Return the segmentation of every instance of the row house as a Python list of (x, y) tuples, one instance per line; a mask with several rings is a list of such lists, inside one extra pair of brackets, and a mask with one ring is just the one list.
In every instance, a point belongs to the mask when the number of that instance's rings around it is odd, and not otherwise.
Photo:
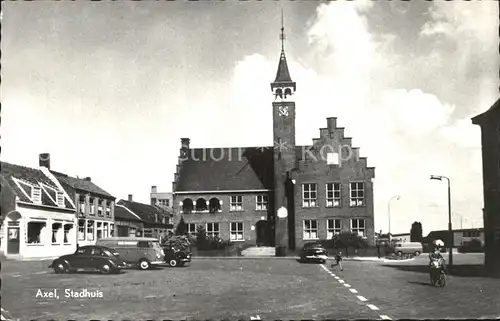
[(76, 248), (76, 225), (75, 212), (76, 206), (72, 198), (49, 170), (45, 167), (33, 168), (1, 162), (1, 215), (4, 220), (2, 226), (2, 234), (1, 251), (7, 258), (37, 258), (58, 256), (74, 252)]
[[(115, 200), (116, 198), (92, 182), (91, 177), (80, 178), (71, 176), (51, 170), (51, 172), (66, 190), (72, 199), (76, 207), (77, 229), (77, 241), (79, 246), (92, 245), (96, 243), (97, 239), (101, 238), (112, 237), (115, 233), (114, 216)], [(50, 170), (50, 161), (41, 162), (41, 166), (44, 166)], [(49, 161), (50, 156), (45, 156)]]
[(177, 221), (182, 216), (188, 226), (188, 231), (192, 234), (197, 225), (205, 226), (207, 233), (228, 240), (244, 242), (251, 245), (267, 245), (284, 247), (294, 250), (309, 241), (330, 238), (337, 233), (350, 230), (365, 238), (369, 244), (374, 244), (374, 218), (373, 181), (376, 169), (367, 165), (367, 158), (359, 156), (359, 148), (352, 145), (352, 138), (344, 136), (344, 128), (338, 126), (336, 117), (327, 118), (326, 127), (319, 129), (319, 137), (312, 139), (312, 145), (298, 146), (295, 142), (295, 101), (296, 83), (292, 81), (282, 43), (276, 78), (270, 85), (272, 102), (270, 111), (273, 125), (273, 145), (261, 147), (190, 148), (190, 138), (182, 138), (180, 153), (172, 187), (174, 212)]
[(117, 236), (134, 236), (153, 237), (161, 240), (173, 232), (173, 226), (172, 222), (173, 216), (172, 212), (162, 207), (133, 201), (133, 197), (130, 193), (127, 200), (119, 200), (117, 203), (116, 221), (117, 227)]

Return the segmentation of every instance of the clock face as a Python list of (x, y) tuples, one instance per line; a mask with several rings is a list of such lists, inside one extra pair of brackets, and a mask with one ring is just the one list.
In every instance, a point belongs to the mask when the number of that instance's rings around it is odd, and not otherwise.
[(288, 116), (289, 114), (288, 110), (288, 106), (279, 106), (279, 115), (282, 116)]

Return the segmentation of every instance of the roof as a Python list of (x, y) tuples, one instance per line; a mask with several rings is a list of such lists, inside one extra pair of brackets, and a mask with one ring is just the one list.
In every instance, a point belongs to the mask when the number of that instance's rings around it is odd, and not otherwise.
[(489, 109), (482, 113), (472, 118), (472, 123), (475, 124), (479, 124), (483, 123), (484, 120), (489, 119), (500, 119), (499, 114), (500, 116), (500, 97)]
[(114, 213), (115, 219), (119, 219), (127, 221), (131, 221), (142, 222), (142, 219), (139, 217), (135, 215), (125, 208), (117, 204), (115, 207)]
[(106, 198), (116, 199), (116, 198), (92, 182), (84, 179), (72, 177), (65, 174), (54, 171), (51, 171), (52, 175), (53, 173), (61, 183), (66, 185), (77, 191), (81, 191), (93, 194), (99, 194), (97, 195), (108, 197)]
[[(436, 231), (432, 231), (424, 238), (429, 238), (429, 237), (445, 235), (450, 232), (447, 230), (440, 230)], [(480, 232), (484, 230), (483, 228), (471, 228), (467, 229), (456, 229), (452, 230), (454, 233), (457, 232), (478, 231), (480, 231)]]
[[(172, 213), (168, 211), (157, 206), (137, 202), (122, 200), (118, 200), (117, 204), (125, 207), (142, 219), (146, 223), (152, 223), (161, 224), (161, 222), (155, 222), (155, 214), (166, 216), (168, 216)], [(120, 208), (120, 206), (115, 206), (115, 217), (116, 215), (116, 209)], [(137, 218), (134, 219), (137, 220)]]
[(273, 82), (292, 82), (290, 74), (288, 69), (287, 62), (284, 50), (282, 50), (281, 53), (277, 72), (275, 81)]
[(233, 147), (235, 148), (197, 149), (190, 149), (188, 155), (188, 159), (181, 162), (176, 185), (176, 192), (185, 191), (212, 191), (235, 190), (248, 190), (273, 189), (273, 149), (269, 147)]
[[(42, 205), (55, 207), (59, 207), (56, 202), (57, 202), (56, 194), (53, 190), (64, 192), (57, 187), (56, 184), (39, 169), (32, 168), (0, 161), (1, 165), (1, 174), (20, 201), (34, 204), (31, 198), (31, 192), (32, 186), (41, 187), (41, 194)], [(65, 204), (64, 208), (71, 209), (75, 209), (71, 204), (68, 199), (65, 198)], [(17, 180), (21, 183), (18, 185), (15, 180)], [(51, 187), (49, 188), (45, 188), (43, 187)]]

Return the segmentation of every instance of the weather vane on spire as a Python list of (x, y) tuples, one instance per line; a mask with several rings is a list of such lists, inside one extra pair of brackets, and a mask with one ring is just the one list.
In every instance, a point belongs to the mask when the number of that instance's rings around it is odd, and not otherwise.
[(283, 10), (281, 7), (281, 32), (280, 37), (282, 44), (282, 51), (284, 51), (284, 42), (285, 38), (284, 29)]

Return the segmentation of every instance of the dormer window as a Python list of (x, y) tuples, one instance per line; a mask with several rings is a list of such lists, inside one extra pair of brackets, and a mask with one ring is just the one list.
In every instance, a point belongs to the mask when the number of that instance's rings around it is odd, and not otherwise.
[(58, 191), (57, 193), (56, 191), (57, 205), (60, 207), (64, 207), (65, 205), (65, 200), (64, 195), (63, 193)]
[(37, 186), (33, 186), (31, 193), (31, 198), (33, 202), (33, 203), (37, 204), (41, 204), (42, 200), (41, 199), (41, 188)]

